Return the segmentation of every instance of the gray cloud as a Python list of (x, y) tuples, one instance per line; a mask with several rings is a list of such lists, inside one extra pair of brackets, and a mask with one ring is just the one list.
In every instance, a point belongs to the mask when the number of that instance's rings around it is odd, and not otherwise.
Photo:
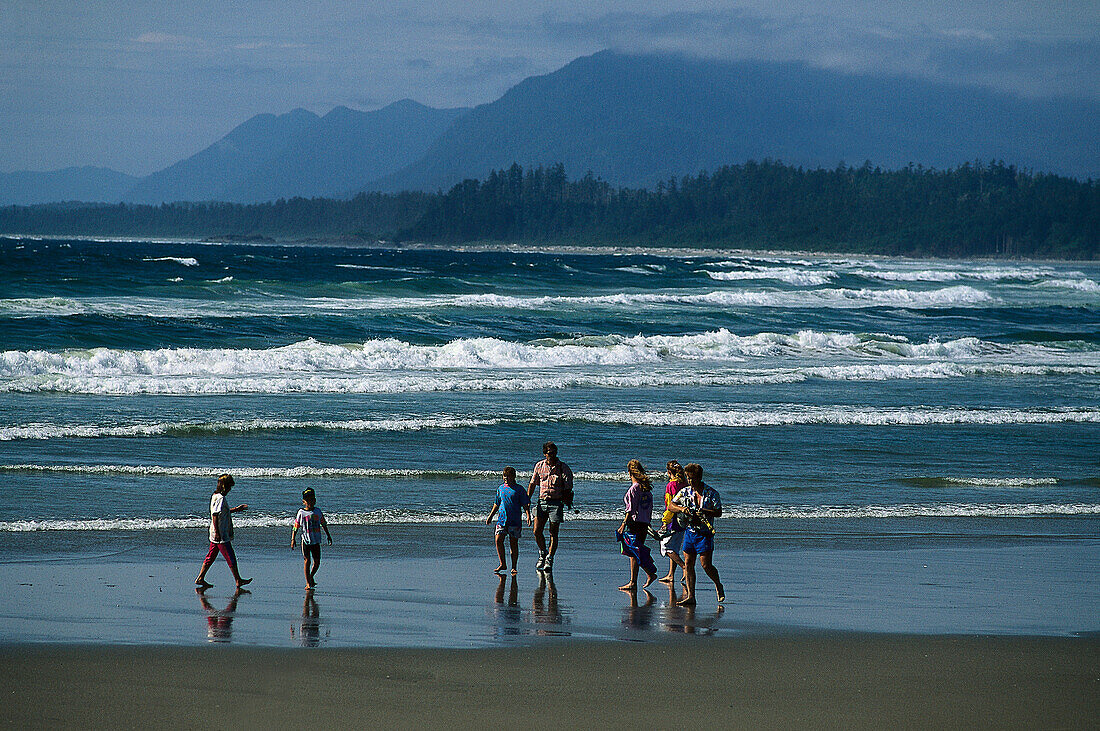
[(962, 83), (975, 83), (1023, 94), (1100, 95), (1100, 5), (1093, 0), (1067, 0), (1046, 4), (1025, 0), (971, 0), (960, 4), (915, 0), (903, 4), (836, 0), (827, 7), (816, 0), (679, 0), (674, 11), (666, 0), (519, 0), (500, 6), (460, 0), (393, 0), (386, 4), (351, 4), (317, 0), (164, 3), (159, 0), (121, 0), (117, 3), (70, 3), (59, 0), (11, 0), (0, 5), (0, 170), (58, 168), (76, 164), (104, 165), (132, 173), (148, 173), (203, 148), (253, 114), (305, 107), (324, 114), (334, 105), (373, 108), (407, 97), (435, 106), (469, 106), (491, 101), (526, 76), (550, 72), (577, 57), (607, 48), (638, 52), (666, 50), (725, 59), (795, 60), (842, 71), (899, 73)]

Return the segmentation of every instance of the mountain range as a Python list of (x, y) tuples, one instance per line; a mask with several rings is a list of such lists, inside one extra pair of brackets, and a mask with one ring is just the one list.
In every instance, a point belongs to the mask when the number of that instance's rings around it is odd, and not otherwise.
[(245, 203), (293, 197), (348, 197), (360, 191), (439, 190), (517, 163), (526, 167), (562, 163), (571, 178), (591, 173), (617, 186), (651, 187), (660, 181), (725, 165), (768, 158), (811, 168), (870, 162), (893, 170), (910, 164), (946, 168), (972, 161), (1002, 160), (1026, 169), (1083, 178), (1100, 178), (1100, 103), (1086, 99), (1022, 97), (981, 88), (953, 85), (906, 77), (845, 74), (796, 63), (709, 60), (675, 55), (632, 55), (606, 51), (577, 59), (554, 73), (525, 79), (495, 101), (469, 109), (434, 109), (406, 99), (369, 113), (338, 106), (322, 117), (301, 108), (282, 115), (255, 115), (208, 148), (139, 180), (97, 167), (45, 173), (0, 173), (0, 204), (22, 204), (66, 200), (148, 203), (219, 200)]

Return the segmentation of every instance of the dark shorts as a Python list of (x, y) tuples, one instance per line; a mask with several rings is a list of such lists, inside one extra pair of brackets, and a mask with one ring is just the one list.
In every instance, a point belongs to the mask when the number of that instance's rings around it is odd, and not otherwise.
[(302, 543), (301, 546), (304, 559), (312, 557), (315, 562), (319, 562), (321, 553), (321, 548), (320, 544), (310, 544)]
[(685, 532), (682, 549), (685, 554), (704, 554), (713, 552), (714, 544), (714, 539), (713, 535), (709, 535), (705, 536), (697, 534), (690, 529)]
[(537, 503), (536, 508), (536, 516), (540, 519), (546, 519), (552, 523), (560, 523), (563, 519), (564, 511), (563, 502), (560, 500), (544, 500), (540, 498)]

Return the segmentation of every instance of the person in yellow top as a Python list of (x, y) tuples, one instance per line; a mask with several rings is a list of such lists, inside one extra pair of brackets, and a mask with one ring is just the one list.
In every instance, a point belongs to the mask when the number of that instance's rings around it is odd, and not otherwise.
[(662, 583), (672, 583), (675, 579), (675, 568), (679, 567), (682, 573), (686, 565), (679, 554), (682, 546), (685, 528), (682, 522), (670, 508), (673, 499), (680, 490), (687, 485), (687, 479), (682, 466), (675, 460), (669, 460), (666, 466), (669, 479), (664, 495), (664, 502), (665, 508), (662, 518), (662, 526), (660, 531), (657, 535), (660, 540), (660, 554), (669, 557), (670, 565), (667, 575), (659, 579)]

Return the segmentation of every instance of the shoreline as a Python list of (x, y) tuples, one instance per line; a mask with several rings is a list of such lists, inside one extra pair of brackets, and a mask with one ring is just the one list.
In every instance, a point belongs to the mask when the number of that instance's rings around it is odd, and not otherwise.
[(214, 721), (218, 727), (285, 725), (308, 705), (318, 725), (342, 727), (406, 727), (445, 723), (463, 726), (522, 723), (542, 727), (576, 726), (626, 728), (650, 721), (659, 727), (687, 722), (719, 727), (938, 727), (942, 726), (1086, 728), (1094, 723), (1100, 710), (1100, 638), (934, 636), (807, 633), (733, 638), (678, 637), (655, 643), (549, 641), (536, 646), (482, 649), (303, 649), (86, 645), (0, 645), (1, 673), (10, 697), (5, 716), (13, 727), (147, 726), (180, 729)]
[(294, 238), (275, 238), (270, 241), (237, 241), (215, 237), (104, 236), (91, 234), (30, 234), (0, 233), (0, 240), (75, 240), (109, 244), (146, 243), (160, 245), (177, 245), (336, 248), (407, 252), (426, 251), (469, 253), (549, 254), (555, 255), (693, 257), (720, 256), (821, 258), (830, 259), (859, 257), (864, 259), (942, 262), (1021, 262), (1078, 265), (1096, 264), (1097, 259), (1084, 259), (1014, 256), (985, 256), (945, 257), (932, 255), (893, 254), (845, 249), (814, 250), (707, 246), (677, 246), (616, 243), (598, 244), (554, 243), (478, 240), (461, 243), (418, 241), (372, 241), (339, 236)]

